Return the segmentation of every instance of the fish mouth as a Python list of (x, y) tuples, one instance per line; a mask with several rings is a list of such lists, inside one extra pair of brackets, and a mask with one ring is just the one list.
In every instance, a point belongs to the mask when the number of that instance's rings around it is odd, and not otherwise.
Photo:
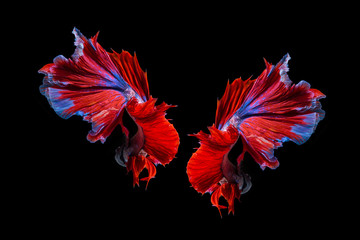
[(242, 172), (241, 174), (242, 178), (242, 184), (238, 183), (239, 185), (239, 189), (240, 189), (242, 194), (244, 194), (248, 192), (251, 188), (252, 186), (251, 177), (247, 174)]
[(128, 162), (128, 155), (125, 150), (125, 144), (124, 144), (120, 146), (115, 150), (115, 159), (118, 164), (123, 167), (126, 167)]

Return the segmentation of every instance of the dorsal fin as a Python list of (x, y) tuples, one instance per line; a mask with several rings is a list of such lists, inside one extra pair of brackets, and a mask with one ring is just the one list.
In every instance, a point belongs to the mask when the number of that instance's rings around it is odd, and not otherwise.
[(223, 96), (217, 103), (217, 107), (215, 121), (215, 126), (219, 129), (221, 129), (240, 107), (244, 101), (247, 94), (251, 88), (255, 80), (251, 80), (250, 78), (246, 80), (243, 80), (240, 78), (234, 80), (231, 84), (228, 82), (225, 92)]

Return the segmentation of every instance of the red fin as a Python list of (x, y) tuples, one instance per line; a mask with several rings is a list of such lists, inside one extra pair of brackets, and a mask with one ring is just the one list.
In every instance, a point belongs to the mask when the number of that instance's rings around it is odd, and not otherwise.
[(217, 207), (221, 216), (221, 209), (226, 209), (226, 207), (219, 204), (219, 199), (222, 195), (228, 203), (228, 214), (233, 213), (234, 215), (234, 202), (235, 198), (239, 200), (241, 192), (238, 187), (237, 184), (229, 183), (225, 183), (223, 184), (218, 186), (212, 194), (211, 197), (211, 202), (213, 206)]
[(216, 188), (215, 186), (214, 190), (211, 195), (211, 201), (212, 205), (218, 208), (220, 216), (222, 217), (221, 210), (222, 209), (226, 209), (226, 206), (224, 206), (219, 204), (219, 200), (221, 196), (221, 192), (220, 185), (216, 184)]
[(149, 181), (150, 181), (150, 179), (154, 178), (156, 174), (156, 168), (154, 164), (154, 162), (151, 156), (149, 155), (146, 159), (145, 163), (145, 167), (148, 171), (148, 176), (140, 179), (140, 180), (145, 181), (147, 181), (146, 188), (147, 189)]
[(139, 184), (139, 175), (142, 170), (146, 168), (148, 171), (148, 177), (140, 179), (147, 182), (146, 188), (150, 179), (156, 176), (156, 169), (155, 164), (161, 163), (160, 164), (164, 165), (170, 162), (175, 156), (177, 152), (179, 144), (179, 137), (177, 132), (173, 126), (165, 117), (165, 111), (172, 106), (163, 103), (157, 106), (155, 106), (156, 99), (151, 98), (147, 101), (143, 103), (139, 103), (137, 99), (133, 98), (128, 102), (127, 109), (128, 113), (133, 117), (135, 121), (142, 129), (144, 136), (144, 146), (138, 155), (130, 157), (127, 167), (128, 171), (133, 171), (133, 184)]
[(117, 67), (122, 77), (130, 86), (133, 89), (137, 92), (144, 102), (150, 98), (149, 91), (147, 76), (146, 72), (143, 72), (138, 62), (136, 55), (134, 53), (134, 58), (128, 51), (122, 51), (120, 54), (114, 51), (109, 54), (114, 63)]
[(148, 171), (148, 176), (144, 178), (140, 179), (140, 180), (145, 181), (147, 181), (146, 187), (146, 189), (150, 180), (150, 179), (154, 178), (156, 174), (156, 168), (150, 158), (146, 157), (145, 156), (140, 154), (141, 155), (131, 156), (130, 155), (129, 160), (127, 164), (127, 168), (128, 172), (132, 171), (133, 177), (133, 186), (137, 185), (139, 186), (139, 176), (142, 171), (146, 168)]
[(74, 115), (78, 115), (83, 117), (83, 119), (92, 123), (92, 128), (87, 137), (89, 141), (94, 142), (98, 140), (104, 141), (111, 133), (117, 124), (121, 123), (121, 113), (126, 101), (123, 95), (118, 91), (110, 89), (76, 89), (70, 86), (65, 86), (61, 87), (56, 85), (51, 85), (43, 89), (43, 93), (47, 98), (50, 104), (57, 114), (63, 118), (68, 118)]
[(201, 131), (198, 134), (192, 135), (197, 137), (200, 141), (200, 148), (193, 154), (188, 163), (187, 168), (187, 172), (190, 182), (194, 188), (196, 190), (201, 193), (210, 192), (211, 196), (211, 203), (218, 208), (220, 214), (221, 216), (221, 209), (225, 209), (227, 207), (219, 204), (219, 199), (222, 195), (228, 203), (228, 214), (234, 213), (234, 199), (240, 199), (240, 191), (237, 183), (228, 183), (225, 179), (221, 169), (222, 162), (224, 157), (230, 150), (234, 143), (238, 140), (239, 134), (237, 130), (231, 125), (224, 131), (218, 130), (214, 125), (209, 128), (210, 134), (206, 134)]
[(238, 113), (239, 120), (238, 127), (243, 138), (244, 150), (248, 151), (259, 165), (263, 168), (268, 167), (275, 168), (280, 164), (274, 154), (274, 149), (281, 147), (283, 142), (290, 141), (301, 144), (308, 140), (314, 131), (318, 123), (325, 115), (318, 100), (326, 96), (319, 91), (310, 88), (310, 84), (302, 80), (297, 84), (293, 84), (286, 73), (289, 69), (287, 64), (290, 58), (287, 53), (278, 64), (274, 66), (266, 62), (266, 68), (262, 74), (257, 78), (252, 88), (249, 92), (244, 105)]
[(156, 99), (151, 98), (146, 102), (140, 103), (134, 98), (127, 104), (127, 109), (130, 115), (135, 118), (136, 123), (142, 128), (144, 134), (145, 140), (143, 150), (148, 154), (153, 157), (154, 163), (160, 163), (163, 165), (168, 164), (175, 156), (177, 152), (179, 144), (179, 136), (173, 125), (165, 118), (165, 111), (173, 106), (163, 103), (157, 106), (155, 106)]
[(92, 123), (92, 128), (87, 137), (89, 141), (94, 142), (98, 140), (104, 141), (111, 133), (117, 124), (121, 123), (121, 112), (127, 100), (124, 93), (128, 85), (122, 80), (116, 67), (105, 50), (97, 42), (97, 35), (91, 39), (87, 39), (80, 31), (74, 28), (75, 42), (76, 49), (71, 59), (67, 59), (61, 55), (56, 57), (53, 63), (48, 64), (39, 70), (39, 72), (45, 74), (43, 84), (40, 88), (41, 93), (46, 96), (50, 104), (57, 114), (65, 119), (75, 115), (83, 116), (83, 119)]
[(304, 81), (300, 81), (297, 85), (292, 83), (287, 74), (290, 57), (287, 53), (280, 62), (274, 66), (265, 60), (266, 69), (254, 80), (246, 80), (236, 79), (232, 84), (227, 86), (224, 95), (219, 102), (216, 117), (216, 122), (219, 129), (229, 125), (233, 125), (238, 128), (243, 138), (244, 150), (250, 153), (255, 160), (262, 168), (266, 167), (275, 168), (280, 164), (274, 155), (274, 149), (281, 147), (283, 142), (288, 141), (292, 141), (298, 144), (304, 143), (311, 135), (314, 131), (318, 123), (325, 115), (318, 100), (326, 96), (319, 91), (310, 88), (310, 84)]
[(244, 81), (240, 78), (234, 80), (230, 85), (228, 81), (228, 83), (225, 92), (223, 96), (217, 103), (217, 107), (215, 121), (215, 126), (219, 129), (221, 129), (241, 106), (247, 94), (251, 88), (255, 80), (248, 79)]
[(210, 134), (207, 134), (201, 131), (197, 134), (191, 135), (197, 137), (200, 141), (200, 148), (193, 154), (188, 163), (187, 168), (187, 172), (190, 182), (194, 189), (201, 193), (204, 193), (212, 190), (213, 185), (218, 183), (223, 177), (223, 174), (221, 170), (221, 165), (224, 155), (230, 151), (231, 147), (237, 140), (239, 135), (237, 130), (232, 127), (228, 128), (227, 131), (223, 131), (219, 130), (214, 125), (211, 127), (209, 127)]

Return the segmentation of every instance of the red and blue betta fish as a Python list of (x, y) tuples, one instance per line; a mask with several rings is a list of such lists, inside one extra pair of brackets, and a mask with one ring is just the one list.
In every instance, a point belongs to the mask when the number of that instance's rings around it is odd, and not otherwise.
[[(40, 69), (39, 73), (46, 74), (40, 89), (41, 93), (46, 96), (51, 106), (59, 116), (66, 119), (74, 115), (82, 116), (84, 120), (92, 123), (92, 128), (86, 137), (91, 143), (100, 140), (103, 144), (116, 126), (121, 125), (124, 140), (122, 145), (116, 149), (115, 159), (122, 166), (133, 172), (133, 185), (139, 185), (139, 174), (146, 167), (149, 176), (141, 179), (147, 182), (156, 175), (156, 164), (166, 165), (176, 156), (179, 144), (179, 135), (173, 126), (165, 117), (165, 111), (173, 106), (163, 103), (155, 106), (156, 99), (150, 95), (146, 71), (142, 71), (136, 57), (125, 51), (118, 53), (114, 51), (110, 53), (104, 50), (97, 41), (98, 33), (90, 39), (86, 38), (78, 29), (74, 28), (75, 42), (76, 49), (70, 60), (61, 55), (56, 57), (53, 62)], [(132, 120), (136, 123), (137, 129), (135, 134), (129, 134), (129, 130), (123, 125), (123, 115), (126, 110)]]
[[(262, 169), (266, 167), (274, 169), (280, 165), (274, 154), (274, 149), (282, 146), (283, 142), (292, 141), (300, 145), (307, 141), (315, 129), (320, 120), (324, 118), (325, 113), (321, 108), (319, 100), (326, 96), (318, 90), (310, 88), (310, 84), (305, 81), (301, 81), (296, 85), (292, 83), (287, 74), (290, 56), (286, 54), (277, 65), (272, 65), (265, 60), (266, 68), (256, 79), (243, 80), (239, 78), (227, 85), (224, 95), (218, 102), (214, 125), (209, 127), (210, 135), (201, 131), (197, 134), (191, 134), (200, 140), (200, 146), (190, 159), (187, 166), (187, 173), (191, 184), (195, 190), (201, 193), (210, 192), (212, 204), (219, 209), (227, 208), (219, 204), (219, 197), (224, 197), (228, 203), (228, 213), (234, 213), (234, 202), (235, 198), (239, 200), (241, 193), (246, 193), (251, 187), (250, 177), (242, 171), (241, 165), (245, 152), (249, 153)], [(228, 154), (237, 141), (241, 141), (244, 149), (233, 164), (229, 159)]]

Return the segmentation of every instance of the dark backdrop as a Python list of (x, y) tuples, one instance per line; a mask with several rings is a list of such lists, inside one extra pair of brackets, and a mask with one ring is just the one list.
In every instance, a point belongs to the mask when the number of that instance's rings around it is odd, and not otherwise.
[[(240, 238), (243, 234), (255, 235), (263, 233), (276, 235), (283, 230), (290, 230), (290, 234), (308, 235), (314, 230), (320, 233), (326, 230), (321, 223), (332, 217), (331, 207), (334, 203), (333, 193), (336, 183), (327, 167), (332, 164), (330, 157), (334, 148), (330, 132), (333, 113), (331, 107), (334, 97), (329, 79), (333, 77), (329, 72), (338, 50), (334, 48), (336, 32), (333, 24), (336, 20), (330, 12), (298, 6), (258, 10), (254, 7), (226, 6), (221, 8), (192, 6), (185, 7), (169, 6), (157, 11), (124, 6), (107, 6), (106, 10), (98, 10), (95, 5), (83, 11), (81, 6), (75, 6), (58, 13), (52, 9), (38, 11), (15, 29), (22, 33), (20, 49), (27, 55), (22, 68), (27, 76), (24, 85), (27, 98), (20, 107), (27, 118), (20, 133), (24, 141), (15, 153), (22, 157), (16, 162), (18, 174), (22, 179), (14, 190), (17, 194), (15, 210), (21, 209), (11, 221), (35, 224), (28, 231), (39, 232), (46, 228), (54, 235), (70, 233), (71, 229), (80, 234), (92, 232), (123, 234), (130, 232), (137, 234), (144, 232), (157, 236), (167, 229), (172, 231), (172, 237), (196, 230), (191, 233), (210, 234), (218, 231), (222, 234), (234, 234)], [(165, 167), (158, 166), (156, 178), (151, 180), (147, 191), (144, 183), (133, 189), (131, 175), (114, 161), (114, 150), (119, 144), (120, 133), (118, 127), (104, 144), (87, 142), (86, 136), (91, 126), (76, 116), (66, 120), (58, 117), (38, 90), (44, 76), (36, 72), (60, 53), (69, 58), (74, 50), (72, 30), (75, 25), (87, 38), (100, 31), (98, 41), (107, 50), (136, 52), (141, 67), (147, 71), (151, 96), (179, 107), (168, 110), (168, 116), (180, 134), (181, 142), (177, 158)], [(257, 77), (265, 68), (263, 58), (275, 65), (287, 53), (291, 55), (289, 76), (294, 83), (305, 80), (328, 96), (321, 101), (326, 116), (308, 142), (300, 146), (291, 142), (274, 151), (280, 162), (279, 169), (262, 171), (252, 159), (245, 161), (245, 167), (252, 177), (253, 188), (235, 204), (235, 216), (228, 216), (224, 210), (222, 220), (217, 209), (211, 206), (209, 194), (201, 195), (191, 188), (186, 173), (186, 165), (191, 155), (199, 145), (197, 139), (186, 135), (203, 130), (214, 123), (217, 99), (223, 95), (227, 81), (237, 78)]]

